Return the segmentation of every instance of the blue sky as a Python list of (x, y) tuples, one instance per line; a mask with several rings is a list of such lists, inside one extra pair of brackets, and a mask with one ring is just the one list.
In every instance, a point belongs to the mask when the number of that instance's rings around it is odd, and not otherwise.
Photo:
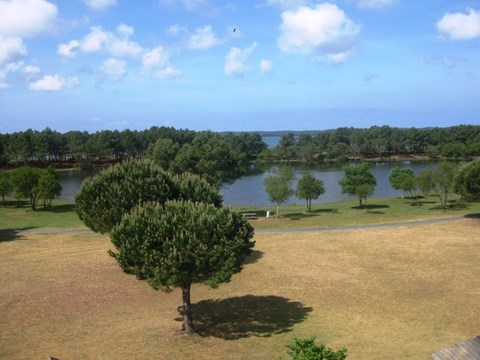
[(343, 126), (364, 127), (384, 125), (403, 127), (449, 126), (459, 124), (480, 124), (480, 2), (476, 0), (344, 0), (325, 2), (302, 0), (262, 0), (240, 1), (198, 0), (0, 0), (0, 132), (4, 133), (49, 127), (62, 132), (70, 130), (133, 129), (141, 130), (156, 125), (197, 130), (232, 131), (265, 130), (321, 130)]

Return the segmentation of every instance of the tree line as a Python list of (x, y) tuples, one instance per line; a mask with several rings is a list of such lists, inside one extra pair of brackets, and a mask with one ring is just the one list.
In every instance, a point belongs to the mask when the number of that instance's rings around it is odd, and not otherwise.
[[(49, 128), (39, 131), (29, 129), (25, 131), (8, 134), (0, 134), (0, 166), (29, 164), (36, 165), (58, 163), (103, 162), (119, 162), (126, 159), (144, 157), (148, 150), (152, 146), (160, 139), (170, 139), (175, 145), (175, 149), (180, 150), (185, 145), (191, 144), (195, 138), (212, 132), (206, 131), (198, 132), (186, 129), (176, 129), (172, 127), (154, 127), (142, 131), (132, 130), (104, 130), (91, 133), (84, 131), (72, 131), (61, 133)], [(242, 133), (238, 134), (228, 133), (223, 136), (217, 136), (228, 145), (230, 149), (237, 152), (239, 158), (246, 160), (253, 160), (261, 152), (267, 148), (260, 135), (255, 133)]]
[[(413, 204), (420, 205), (419, 200), (420, 194), (435, 194), (439, 198), (441, 207), (445, 209), (449, 206), (448, 199), (449, 194), (453, 193), (457, 195), (457, 199), (474, 200), (480, 196), (480, 158), (460, 167), (452, 162), (441, 161), (435, 170), (427, 170), (415, 176), (413, 169), (396, 167), (392, 169), (389, 175), (389, 181), (393, 189), (400, 190), (410, 198)], [(284, 166), (279, 169), (278, 173), (267, 176), (264, 181), (264, 187), (271, 202), (277, 205), (277, 216), (279, 216), (279, 206), (288, 200), (290, 196), (294, 195), (306, 201), (307, 212), (311, 211), (312, 200), (318, 199), (326, 191), (323, 181), (314, 177), (310, 172), (305, 173), (298, 182), (295, 190), (291, 184), (295, 177), (293, 169)], [(368, 209), (367, 200), (374, 192), (377, 182), (367, 163), (359, 163), (357, 164), (348, 164), (342, 168), (344, 174), (339, 182), (342, 193), (357, 197), (360, 207)]]
[(271, 160), (334, 161), (340, 161), (351, 158), (388, 157), (401, 155), (414, 156), (418, 155), (431, 157), (458, 158), (466, 158), (480, 155), (480, 125), (459, 125), (447, 128), (428, 128), (418, 129), (413, 127), (406, 129), (384, 126), (373, 126), (367, 129), (363, 129), (342, 127), (335, 130), (324, 131), (314, 134), (302, 133), (298, 136), (292, 132), (282, 135), (279, 142), (275, 148), (262, 154), (262, 158)]
[[(245, 161), (260, 159), (266, 161), (291, 160), (312, 161), (340, 161), (352, 158), (385, 157), (400, 155), (419, 155), (432, 157), (457, 158), (466, 158), (480, 155), (480, 125), (459, 125), (448, 128), (401, 129), (388, 126), (373, 126), (367, 129), (348, 128), (344, 127), (334, 130), (322, 131), (314, 133), (304, 132), (298, 135), (293, 132), (283, 134), (277, 146), (270, 150), (259, 133), (250, 132), (217, 134), (219, 141), (237, 153), (237, 157)], [(164, 144), (167, 149), (184, 158), (188, 155), (189, 149), (182, 150), (185, 145), (191, 145), (195, 139), (210, 131), (197, 132), (192, 130), (155, 126), (142, 131), (132, 130), (104, 130), (91, 133), (84, 131), (70, 131), (63, 134), (49, 128), (39, 131), (29, 129), (25, 131), (8, 134), (0, 134), (0, 166), (39, 165), (65, 163), (119, 162), (131, 158), (141, 158), (154, 151), (149, 149), (160, 139), (167, 140), (173, 144)]]

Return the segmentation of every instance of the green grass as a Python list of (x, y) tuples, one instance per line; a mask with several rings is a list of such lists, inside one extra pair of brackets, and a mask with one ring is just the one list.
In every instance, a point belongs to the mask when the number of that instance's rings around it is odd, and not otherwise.
[(256, 213), (260, 218), (252, 222), (257, 229), (327, 227), (363, 225), (411, 221), (460, 216), (471, 214), (480, 213), (480, 202), (468, 203), (452, 201), (447, 209), (441, 208), (437, 196), (428, 196), (421, 199), (419, 206), (412, 205), (411, 200), (394, 197), (369, 199), (368, 204), (368, 209), (358, 207), (358, 200), (352, 200), (328, 204), (312, 205), (312, 212), (307, 214), (305, 205), (296, 205), (280, 206), (280, 218), (272, 217), (266, 220), (265, 215), (267, 210), (274, 212), (276, 206), (250, 207), (235, 207), (238, 211)]
[(27, 202), (21, 202), (20, 204), (14, 200), (7, 200), (5, 204), (0, 203), (0, 230), (23, 230), (37, 228), (83, 228), (85, 227), (76, 214), (74, 210), (74, 205), (73, 201), (63, 201), (57, 200), (53, 202), (53, 207), (49, 209), (44, 209), (39, 205), (36, 211), (32, 210)]
[[(260, 218), (251, 221), (256, 229), (328, 227), (379, 224), (460, 216), (480, 213), (480, 202), (472, 203), (457, 203), (452, 201), (449, 208), (445, 210), (440, 207), (437, 197), (429, 196), (421, 199), (421, 206), (413, 206), (410, 200), (393, 197), (386, 198), (370, 199), (368, 205), (368, 210), (358, 207), (358, 202), (354, 200), (328, 204), (312, 205), (312, 213), (306, 213), (306, 205), (289, 205), (280, 207), (281, 218), (273, 217), (267, 219), (265, 215), (267, 210), (275, 211), (276, 206), (240, 207), (232, 207), (243, 212), (256, 213)], [(54, 201), (53, 208), (44, 210), (40, 205), (37, 211), (32, 211), (26, 202), (21, 203), (19, 207), (16, 201), (11, 200), (0, 206), (0, 230), (11, 230), (41, 228), (85, 228), (83, 224), (75, 213), (73, 201)]]

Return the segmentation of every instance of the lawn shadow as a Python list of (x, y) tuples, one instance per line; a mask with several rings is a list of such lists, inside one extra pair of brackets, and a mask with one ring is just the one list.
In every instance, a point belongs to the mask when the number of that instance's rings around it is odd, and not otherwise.
[(307, 218), (314, 217), (321, 214), (322, 213), (336, 213), (339, 211), (336, 209), (316, 209), (309, 212), (305, 212), (289, 213), (281, 216), (290, 220), (298, 221)]
[(465, 218), (474, 219), (480, 219), (480, 213), (473, 213), (471, 214), (467, 214), (466, 213)]
[[(390, 206), (388, 205), (383, 205), (369, 204), (365, 206), (364, 205), (360, 206), (359, 205), (351, 207), (351, 209), (364, 210), (368, 210), (381, 209), (390, 208)], [(384, 213), (382, 212), (377, 212), (382, 214)], [(370, 213), (374, 213), (376, 212), (372, 212)]]
[(324, 208), (322, 209), (316, 209), (311, 211), (311, 213), (319, 214), (324, 213), (338, 213), (338, 209)]
[(24, 227), (26, 228), (14, 229), (0, 229), (0, 243), (5, 242), (9, 242), (17, 240), (21, 240), (23, 237), (21, 232), (23, 231), (30, 230), (35, 228), (37, 227)]
[(255, 263), (263, 257), (264, 254), (265, 253), (259, 250), (252, 250), (250, 254), (250, 255), (247, 256), (244, 262), (245, 266), (247, 264), (251, 264)]
[(269, 337), (273, 335), (292, 331), (293, 326), (305, 320), (313, 308), (305, 306), (301, 303), (279, 296), (267, 296), (245, 295), (246, 296), (233, 297), (225, 299), (214, 299), (204, 300), (192, 305), (192, 312), (195, 326), (199, 335), (206, 337), (212, 336), (228, 340), (232, 340), (250, 337)]
[(75, 212), (75, 204), (63, 204), (59, 205), (54, 205), (50, 208), (45, 209), (45, 211), (49, 211), (53, 213), (64, 213)]

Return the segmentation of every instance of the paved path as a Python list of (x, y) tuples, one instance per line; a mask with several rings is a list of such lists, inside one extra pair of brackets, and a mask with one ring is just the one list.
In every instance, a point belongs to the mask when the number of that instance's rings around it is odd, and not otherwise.
[[(395, 227), (410, 226), (452, 222), (468, 219), (463, 216), (458, 216), (456, 217), (440, 218), (423, 220), (391, 223), (380, 224), (360, 225), (345, 226), (325, 227), (299, 228), (267, 229), (256, 229), (255, 233), (277, 233), (300, 232), (310, 232), (333, 231), (355, 230), (372, 229), (393, 228)], [(34, 228), (33, 229), (23, 230), (0, 230), (0, 236), (5, 235), (39, 234), (71, 233), (91, 233), (91, 229), (82, 229), (40, 228), (38, 229)]]

